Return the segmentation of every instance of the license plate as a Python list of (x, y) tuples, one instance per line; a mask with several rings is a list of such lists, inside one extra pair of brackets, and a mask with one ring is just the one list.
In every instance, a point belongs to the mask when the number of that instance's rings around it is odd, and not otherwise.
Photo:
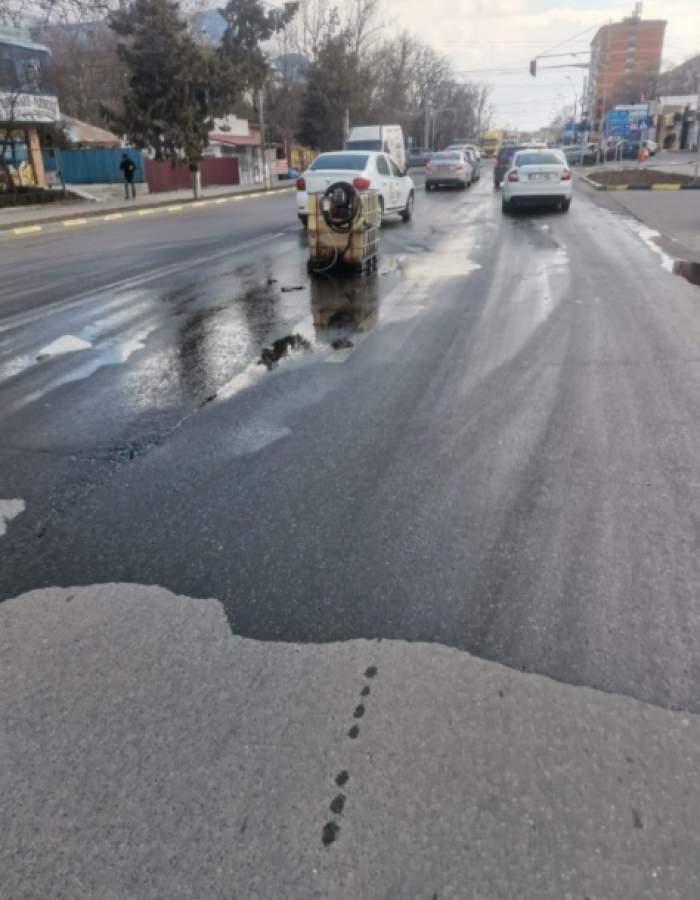
[(551, 176), (549, 174), (539, 173), (529, 174), (529, 180), (542, 181), (546, 180), (550, 180)]

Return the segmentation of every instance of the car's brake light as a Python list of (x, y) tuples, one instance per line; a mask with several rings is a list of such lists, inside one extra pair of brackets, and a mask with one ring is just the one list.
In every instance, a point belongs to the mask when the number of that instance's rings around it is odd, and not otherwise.
[(353, 181), (353, 185), (356, 189), (361, 190), (366, 190), (370, 188), (371, 183), (369, 179), (361, 176), (356, 176)]
[(508, 181), (513, 182), (518, 182), (519, 180), (519, 175), (517, 171), (518, 170), (511, 170), (508, 174)]
[(305, 191), (306, 189), (306, 183), (304, 178), (303, 177), (299, 177), (296, 182), (296, 189), (299, 191)]
[(571, 180), (572, 176), (572, 174), (571, 170), (567, 168), (562, 171), (561, 175), (561, 179), (562, 181), (566, 181)]
[(459, 163), (453, 166), (453, 171), (461, 171), (465, 169), (465, 165), (463, 163)]

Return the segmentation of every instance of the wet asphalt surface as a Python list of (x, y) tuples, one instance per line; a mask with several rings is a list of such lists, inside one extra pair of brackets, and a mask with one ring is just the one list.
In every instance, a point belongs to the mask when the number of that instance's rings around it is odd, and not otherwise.
[[(234, 634), (272, 641), (329, 642), (361, 637), (440, 642), (513, 667), (679, 709), (700, 710), (697, 596), (700, 579), (700, 293), (674, 274), (629, 223), (578, 193), (568, 216), (548, 211), (503, 218), (488, 176), (468, 192), (419, 192), (413, 223), (390, 222), (383, 228), (379, 273), (366, 278), (308, 278), (304, 236), (295, 219), (294, 194), (246, 199), (228, 206), (0, 243), (0, 498), (20, 498), (26, 505), (0, 538), (0, 599), (35, 588), (113, 582), (158, 584), (180, 594), (221, 599)], [(264, 349), (292, 335), (293, 351), (269, 369), (258, 362)]]

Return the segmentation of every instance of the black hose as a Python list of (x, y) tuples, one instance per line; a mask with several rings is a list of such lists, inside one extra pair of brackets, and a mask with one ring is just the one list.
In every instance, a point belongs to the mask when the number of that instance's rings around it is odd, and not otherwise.
[[(321, 211), (325, 222), (329, 229), (337, 233), (344, 234), (351, 233), (355, 222), (360, 216), (362, 212), (362, 201), (358, 191), (351, 183), (339, 181), (330, 185), (321, 199)], [(345, 201), (336, 205), (332, 205), (334, 200), (341, 200)]]

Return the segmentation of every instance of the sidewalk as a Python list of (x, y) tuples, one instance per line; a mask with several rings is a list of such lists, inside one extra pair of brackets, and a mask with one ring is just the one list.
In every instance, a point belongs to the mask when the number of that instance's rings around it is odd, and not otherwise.
[(675, 259), (700, 261), (700, 191), (644, 191), (600, 192), (595, 190), (579, 178), (577, 182), (577, 188), (596, 204), (614, 212), (628, 214), (656, 234), (648, 234), (649, 239), (654, 237), (658, 244)]
[(669, 151), (661, 151), (656, 155), (643, 162), (631, 159), (624, 159), (620, 161), (609, 161), (594, 165), (586, 165), (582, 169), (586, 174), (593, 175), (597, 172), (605, 170), (644, 168), (667, 172), (677, 175), (681, 174), (691, 176), (695, 174), (696, 163), (700, 162), (700, 155), (692, 152), (684, 151), (673, 152)]
[[(184, 204), (194, 202), (192, 190), (188, 189), (142, 195), (133, 200), (115, 200), (111, 198), (104, 201), (67, 201), (34, 206), (0, 209), (0, 230), (59, 222), (69, 218), (87, 218), (138, 209), (165, 207), (174, 204)], [(203, 190), (202, 200), (245, 194), (258, 194), (264, 191), (262, 185), (229, 185), (209, 187)], [(294, 181), (283, 181), (275, 184), (269, 191), (289, 190), (294, 187)]]

